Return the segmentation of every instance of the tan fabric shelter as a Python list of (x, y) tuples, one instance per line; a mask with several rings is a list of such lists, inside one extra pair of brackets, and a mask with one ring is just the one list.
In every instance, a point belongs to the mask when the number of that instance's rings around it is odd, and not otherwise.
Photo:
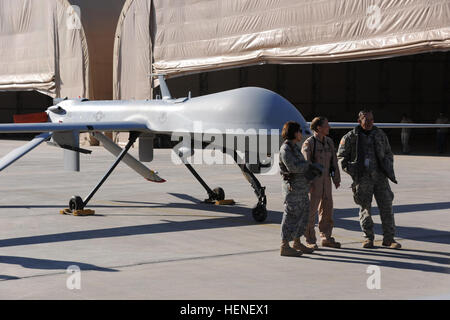
[(87, 42), (89, 49), (89, 66), (90, 72), (89, 76), (90, 90), (90, 98), (97, 100), (111, 100), (113, 96), (113, 91), (112, 87), (114, 38), (119, 16), (125, 2), (125, 0), (69, 0), (71, 5), (79, 6), (81, 14), (81, 20), (86, 36)]
[(153, 27), (155, 19), (151, 17), (154, 12), (152, 0), (144, 0), (130, 1), (128, 0), (124, 6), (117, 25), (114, 48), (113, 67), (113, 95), (114, 99), (142, 99), (151, 98), (152, 94), (151, 82), (151, 78), (153, 54)]
[(450, 49), (450, 0), (187, 0), (183, 1), (167, 0), (127, 0), (117, 27), (114, 60), (114, 99), (136, 99), (149, 98), (151, 94), (149, 73), (153, 61), (153, 72), (166, 74), (170, 76), (261, 63), (303, 63), (336, 62), (380, 58)]
[(89, 97), (89, 62), (87, 45), (83, 29), (78, 17), (67, 0), (0, 0), (0, 91), (28, 91), (35, 90), (53, 97)]

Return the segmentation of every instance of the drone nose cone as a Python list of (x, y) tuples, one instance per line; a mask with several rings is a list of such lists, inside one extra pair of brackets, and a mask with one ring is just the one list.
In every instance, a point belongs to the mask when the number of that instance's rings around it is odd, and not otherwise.
[(243, 92), (247, 97), (243, 100), (248, 102), (249, 110), (254, 116), (255, 121), (259, 121), (261, 123), (267, 123), (268, 127), (273, 129), (277, 128), (281, 129), (287, 121), (297, 121), (303, 128), (306, 124), (306, 123), (302, 115), (294, 105), (293, 105), (286, 99), (280, 95), (272, 91), (260, 88), (244, 88), (248, 90)]
[(194, 98), (185, 103), (185, 109), (192, 121), (201, 121), (204, 129), (218, 129), (224, 132), (227, 130), (269, 130), (276, 129), (281, 130), (284, 124), (288, 121), (297, 121), (302, 127), (306, 127), (306, 123), (300, 112), (286, 99), (274, 92), (266, 89), (255, 87), (245, 87), (236, 89)]

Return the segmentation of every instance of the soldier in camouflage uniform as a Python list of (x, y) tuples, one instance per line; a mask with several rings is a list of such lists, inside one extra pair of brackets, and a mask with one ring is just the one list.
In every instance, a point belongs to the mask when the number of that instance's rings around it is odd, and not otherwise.
[[(309, 183), (305, 177), (305, 173), (308, 169), (311, 162), (305, 160), (297, 143), (302, 141), (302, 137), (301, 128), (299, 124), (290, 120), (284, 125), (282, 133), (283, 139), (285, 140), (280, 149), (280, 172), (283, 177), (282, 188), (284, 199), (284, 212), (281, 227), (281, 235), (282, 239), (281, 250), (281, 256), (299, 256), (303, 253), (312, 253), (313, 249), (307, 247), (300, 242), (300, 238), (304, 233), (308, 223), (310, 202), (308, 197), (309, 187)], [(289, 241), (295, 240), (293, 247), (289, 247)]]
[(395, 228), (395, 222), (392, 207), (392, 203), (394, 196), (389, 185), (388, 178), (393, 182), (397, 183), (394, 172), (393, 165), (393, 156), (387, 136), (382, 130), (373, 125), (374, 118), (372, 111), (360, 111), (358, 118), (359, 126), (347, 133), (341, 140), (337, 156), (341, 163), (341, 168), (353, 178), (352, 189), (355, 203), (360, 206), (359, 218), (362, 230), (366, 239), (363, 244), (363, 248), (373, 248), (374, 235), (373, 228), (373, 221), (371, 215), (371, 207), (372, 197), (375, 196), (380, 213), (383, 231), (383, 245), (392, 248), (397, 249), (402, 246), (394, 240)]

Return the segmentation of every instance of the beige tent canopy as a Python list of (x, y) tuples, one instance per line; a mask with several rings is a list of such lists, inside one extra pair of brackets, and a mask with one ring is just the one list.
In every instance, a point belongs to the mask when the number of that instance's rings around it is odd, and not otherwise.
[(88, 49), (83, 29), (73, 9), (67, 0), (1, 0), (0, 5), (0, 91), (25, 91), (36, 90), (53, 97), (67, 97), (89, 96), (88, 65)]
[(126, 0), (69, 0), (70, 4), (79, 7), (81, 18), (89, 49), (89, 67), (90, 71), (89, 78), (89, 85), (90, 83), (89, 94), (91, 99), (100, 100), (108, 100), (112, 99), (113, 93), (112, 87), (113, 55), (115, 32), (120, 13)]
[(113, 67), (113, 95), (114, 99), (146, 99), (152, 96), (151, 80), (153, 53), (153, 42), (152, 38), (154, 33), (154, 16), (154, 11), (152, 0), (127, 0), (124, 6), (117, 25), (114, 48)]
[(259, 63), (295, 63), (336, 62), (387, 57), (450, 49), (450, 0), (252, 0), (127, 0), (117, 27), (114, 60), (114, 99), (136, 99), (147, 98), (151, 95), (149, 73), (153, 61), (153, 72), (166, 74), (170, 76)]

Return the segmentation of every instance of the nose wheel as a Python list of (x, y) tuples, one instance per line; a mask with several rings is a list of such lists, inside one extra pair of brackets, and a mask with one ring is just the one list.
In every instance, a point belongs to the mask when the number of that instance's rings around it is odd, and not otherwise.
[(240, 168), (242, 173), (246, 179), (251, 185), (258, 199), (258, 203), (252, 210), (252, 215), (255, 221), (260, 222), (264, 222), (267, 217), (267, 208), (266, 210), (267, 199), (265, 193), (265, 187), (263, 187), (255, 176), (249, 169), (239, 156), (235, 149), (233, 152), (233, 157), (236, 163)]
[(224, 188), (219, 187), (212, 190), (212, 191), (214, 195), (213, 200), (224, 200), (225, 198), (225, 193), (223, 189)]
[(84, 203), (81, 197), (79, 196), (74, 196), (70, 199), (69, 204), (69, 206), (70, 210), (74, 211), (75, 210), (82, 210), (84, 207)]
[(261, 204), (257, 204), (252, 210), (252, 215), (255, 221), (259, 222), (263, 222), (266, 220), (267, 216), (267, 210), (265, 205)]
[(129, 140), (127, 144), (117, 157), (115, 161), (107, 172), (100, 181), (90, 193), (84, 200), (79, 196), (74, 196), (70, 199), (69, 204), (69, 208), (71, 211), (80, 210), (84, 210), (84, 209), (90, 200), (106, 180), (116, 167), (119, 163), (125, 156), (129, 150), (140, 134), (139, 132), (135, 132), (131, 131), (130, 134)]

